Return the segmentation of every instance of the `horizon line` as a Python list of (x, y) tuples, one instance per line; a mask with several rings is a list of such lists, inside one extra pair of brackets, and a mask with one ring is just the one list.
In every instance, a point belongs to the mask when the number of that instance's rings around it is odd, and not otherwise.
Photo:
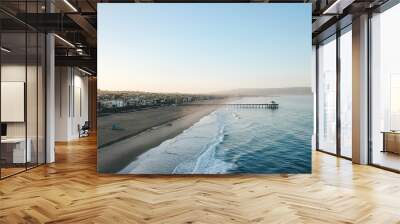
[(153, 92), (141, 90), (117, 90), (103, 89), (97, 88), (98, 91), (102, 91), (119, 92), (136, 92), (149, 93), (168, 94), (195, 94), (202, 95), (213, 94), (221, 92), (225, 92), (230, 91), (247, 89), (246, 90), (252, 89), (250, 90), (269, 89), (284, 89), (303, 88), (308, 88), (312, 89), (312, 86), (293, 86), (291, 87), (279, 87), (255, 88), (239, 88), (223, 90), (216, 91), (204, 93), (193, 93), (175, 92)]

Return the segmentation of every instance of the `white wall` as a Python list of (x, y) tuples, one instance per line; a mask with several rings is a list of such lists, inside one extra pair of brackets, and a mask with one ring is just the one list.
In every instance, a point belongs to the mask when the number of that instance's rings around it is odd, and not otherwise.
[[(25, 82), (26, 84), (26, 70), (28, 75), (28, 80), (31, 74), (36, 74), (36, 67), (32, 66), (28, 66), (15, 64), (3, 64), (1, 68), (1, 81), (4, 82), (10, 81)], [(26, 122), (7, 122), (7, 133), (8, 137), (25, 137), (25, 130)], [(36, 130), (36, 114), (28, 113), (27, 117), (29, 122), (35, 121), (34, 124), (28, 124), (28, 128), (29, 129), (32, 128)], [(28, 88), (27, 97), (28, 104), (33, 101), (32, 97), (36, 99), (36, 89), (32, 89)], [(33, 84), (36, 85), (36, 81), (29, 80), (29, 84)], [(32, 105), (27, 105), (36, 108), (36, 104)], [(30, 133), (28, 130), (28, 138)], [(7, 108), (2, 108), (3, 110)]]
[[(25, 64), (23, 65), (12, 64), (4, 65), (4, 63), (1, 67), (1, 81), (16, 81), (25, 82), (26, 69)], [(25, 137), (25, 122), (10, 122), (12, 123), (7, 123), (7, 133), (8, 137)], [(1, 108), (2, 110), (6, 108)], [(30, 69), (28, 66), (28, 70)]]
[(74, 70), (75, 73), (73, 87), (74, 85), (74, 93), (72, 93), (76, 95), (70, 97), (75, 101), (70, 104), (74, 104), (74, 107), (72, 108), (71, 131), (70, 135), (71, 133), (72, 138), (79, 138), (78, 125), (82, 126), (85, 122), (86, 121), (88, 121), (88, 78), (81, 75), (83, 74), (79, 72), (77, 76), (77, 70)]
[[(26, 85), (26, 107), (24, 102), (22, 108), (19, 108), (19, 112), (24, 114), (26, 111), (26, 120), (23, 119), (21, 122), (7, 122), (7, 138), (24, 138), (25, 134), (29, 140), (31, 150), (32, 160), (35, 163), (37, 158), (39, 163), (44, 163), (45, 155), (44, 157), (45, 143), (45, 117), (44, 113), (45, 105), (44, 101), (45, 99), (44, 92), (45, 94), (44, 85), (44, 74), (41, 66), (35, 66), (13, 63), (15, 64), (2, 64), (1, 68), (2, 82), (24, 82)], [(1, 110), (11, 110), (13, 109), (2, 107)], [(19, 90), (21, 94), (24, 94), (24, 90)], [(7, 98), (6, 94), (1, 96)], [(6, 111), (12, 113), (12, 111)]]
[(85, 75), (75, 68), (69, 67), (56, 67), (55, 114), (56, 125), (55, 140), (58, 141), (68, 141), (79, 138), (78, 125), (83, 125), (88, 119), (88, 78), (82, 75)]
[(68, 89), (70, 84), (70, 80), (69, 69), (66, 67), (56, 67), (55, 70), (55, 141), (68, 141), (68, 132), (69, 127), (68, 123), (69, 111), (69, 100)]

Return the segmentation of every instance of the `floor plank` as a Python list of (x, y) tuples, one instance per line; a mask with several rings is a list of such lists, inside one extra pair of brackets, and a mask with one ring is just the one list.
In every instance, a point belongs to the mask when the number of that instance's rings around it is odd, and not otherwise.
[(400, 175), (369, 166), (352, 165), (350, 161), (317, 152), (313, 152), (313, 175), (293, 175), (187, 176), (183, 177), (169, 176), (100, 175), (96, 173), (96, 141), (94, 136), (70, 143), (58, 143), (56, 147), (56, 163), (43, 166), (0, 181), (0, 223), (400, 223)]

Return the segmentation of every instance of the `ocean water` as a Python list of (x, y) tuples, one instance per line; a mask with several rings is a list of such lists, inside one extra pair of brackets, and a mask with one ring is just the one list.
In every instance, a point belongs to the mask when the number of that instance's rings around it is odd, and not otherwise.
[(313, 128), (313, 99), (311, 95), (303, 96), (257, 97), (248, 97), (237, 100), (231, 103), (267, 103), (273, 100), (279, 103), (279, 109), (273, 110), (269, 109), (237, 108), (222, 107), (208, 115), (176, 137), (168, 140), (156, 147), (139, 156), (136, 160), (120, 171), (120, 173), (149, 174), (225, 174), (248, 173), (254, 174), (275, 173), (311, 173), (311, 140)]

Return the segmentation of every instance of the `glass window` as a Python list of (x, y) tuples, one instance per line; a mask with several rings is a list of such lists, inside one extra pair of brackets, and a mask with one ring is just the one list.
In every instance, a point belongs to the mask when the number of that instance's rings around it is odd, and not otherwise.
[(38, 164), (44, 164), (46, 156), (45, 145), (45, 98), (46, 100), (45, 92), (46, 94), (45, 87), (46, 87), (45, 82), (46, 81), (45, 76), (45, 69), (46, 61), (45, 63), (46, 58), (45, 45), (46, 43), (45, 34), (39, 32), (38, 37), (38, 63), (37, 67), (38, 71), (38, 75), (37, 80), (38, 84), (37, 88), (38, 92), (38, 99), (37, 97), (38, 103), (38, 109), (37, 113), (38, 117), (38, 134), (37, 138), (38, 156), (37, 160)]
[(38, 90), (37, 86), (38, 82), (38, 65), (37, 67), (38, 59), (38, 51), (37, 47), (38, 43), (38, 36), (36, 32), (27, 32), (27, 68), (26, 95), (26, 100), (27, 108), (26, 106), (27, 116), (27, 139), (29, 154), (30, 157), (27, 164), (27, 168), (33, 167), (37, 165), (38, 153), (37, 155), (38, 149), (37, 133), (38, 131), (38, 104), (37, 100), (38, 96)]
[(26, 136), (27, 130), (25, 113), (26, 73), (26, 36), (25, 32), (15, 33), (3, 33), (1, 35), (1, 46), (3, 50), (1, 50), (1, 116), (2, 134), (1, 141), (1, 176), (4, 177), (26, 170), (26, 161), (30, 162), (30, 147), (27, 151)]
[(399, 100), (400, 92), (400, 73), (398, 74), (391, 74), (390, 79), (390, 129), (393, 130), (400, 130), (400, 98)]
[(340, 110), (341, 132), (340, 130), (341, 138), (341, 145), (340, 149), (341, 151), (341, 155), (350, 158), (352, 157), (352, 36), (351, 27), (347, 28), (349, 29), (343, 31), (340, 37)]
[(336, 154), (336, 37), (334, 36), (319, 46), (318, 51), (318, 121), (318, 148), (321, 150)]
[[(45, 70), (44, 68), (46, 55), (45, 50), (45, 35), (35, 30), (31, 29), (10, 17), (0, 12), (0, 20), (5, 19), (7, 23), (0, 22), (0, 39), (1, 53), (0, 62), (1, 74), (0, 78), (1, 84), (1, 104), (0, 108), (1, 114), (1, 133), (0, 156), (0, 178), (6, 177), (36, 166), (45, 162)], [(0, 3), (0, 6), (12, 6), (18, 13), (32, 13), (43, 12), (44, 1), (36, 1), (34, 2), (16, 2)]]
[(313, 102), (313, 127), (312, 144), (312, 148), (313, 150), (316, 149), (316, 141), (317, 121), (317, 106), (316, 108), (317, 103), (316, 80), (317, 75), (316, 73), (317, 69), (316, 66), (317, 64), (316, 47), (314, 44), (312, 47), (312, 82)]
[(393, 169), (400, 170), (400, 100), (400, 65), (399, 61), (400, 43), (400, 34), (397, 29), (400, 18), (400, 3), (384, 12), (373, 16), (371, 20), (372, 25), (371, 29), (372, 35), (372, 63), (371, 86), (371, 110), (372, 163), (378, 165)]

